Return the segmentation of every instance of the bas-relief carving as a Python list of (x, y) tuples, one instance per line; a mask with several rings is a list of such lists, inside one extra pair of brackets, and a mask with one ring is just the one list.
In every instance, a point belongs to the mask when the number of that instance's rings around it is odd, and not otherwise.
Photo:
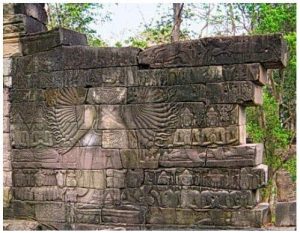
[[(48, 73), (27, 74), (28, 81), (24, 81), (24, 74), (16, 84), (15, 88), (21, 88), (20, 83), (24, 83), (31, 89), (13, 93), (13, 110), (17, 113), (12, 120), (13, 146), (20, 149), (13, 152), (14, 184), (14, 195), (17, 200), (36, 202), (55, 202), (53, 206), (45, 206), (51, 214), (56, 208), (57, 202), (61, 202), (63, 211), (59, 213), (58, 221), (65, 221), (71, 224), (131, 223), (142, 224), (141, 209), (150, 211), (152, 207), (170, 209), (170, 214), (164, 217), (172, 224), (195, 222), (197, 217), (192, 216), (192, 220), (184, 219), (184, 212), (193, 209), (241, 209), (254, 207), (256, 203), (254, 190), (266, 184), (266, 171), (260, 168), (254, 169), (246, 166), (253, 166), (259, 163), (257, 149), (235, 149), (234, 145), (243, 143), (245, 122), (244, 109), (240, 104), (257, 103), (255, 97), (255, 89), (264, 82), (260, 64), (250, 65), (214, 66), (149, 70), (135, 67), (56, 71)], [(192, 58), (200, 56), (200, 62), (211, 62), (208, 57), (212, 55), (219, 59), (229, 53), (218, 49), (210, 50), (202, 50), (200, 55), (191, 50), (186, 54)], [(38, 207), (37, 214), (39, 219), (46, 221), (47, 214), (42, 213), (42, 208)], [(122, 209), (124, 205), (134, 207), (140, 211)], [(44, 90), (42, 94), (35, 92), (36, 87)], [(183, 58), (176, 60), (176, 64), (182, 65)], [(28, 106), (27, 101), (33, 105), (28, 109), (22, 105)], [(200, 43), (200, 47), (204, 48), (208, 45)]]
[(219, 208), (223, 209), (252, 208), (256, 204), (255, 195), (252, 191), (248, 190), (244, 191), (206, 190), (200, 191), (202, 190), (196, 187), (181, 186), (173, 186), (171, 187), (163, 185), (164, 186), (142, 186), (141, 188), (133, 189), (125, 189), (121, 195), (121, 202), (125, 204), (126, 203), (132, 203), (130, 204), (138, 203), (141, 205), (154, 206), (174, 208), (179, 208), (206, 209)]

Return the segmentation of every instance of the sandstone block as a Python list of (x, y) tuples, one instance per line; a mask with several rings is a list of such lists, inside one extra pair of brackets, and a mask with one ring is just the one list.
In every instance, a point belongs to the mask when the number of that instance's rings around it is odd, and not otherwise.
[(285, 67), (287, 63), (287, 46), (281, 34), (272, 34), (274, 35), (256, 36), (246, 36), (224, 37), (215, 37), (183, 42), (178, 42), (164, 45), (154, 46), (143, 51), (138, 55), (139, 64), (153, 68), (175, 67), (190, 66), (205, 66), (209, 65), (253, 63), (262, 63), (267, 68), (278, 68)]
[(89, 188), (104, 189), (106, 186), (106, 181), (105, 174), (104, 170), (76, 170), (75, 174), (76, 174), (77, 185), (76, 186), (85, 188)]
[(10, 171), (3, 171), (3, 186), (6, 187), (12, 187), (13, 185), (12, 176), (12, 172)]
[(141, 187), (144, 180), (144, 173), (142, 169), (130, 169), (127, 171), (126, 178), (126, 187), (133, 188), (137, 187)]
[(157, 168), (158, 166), (158, 161), (160, 153), (159, 151), (152, 151), (144, 149), (138, 149), (140, 150), (134, 149), (121, 149), (120, 151), (121, 155), (121, 159), (123, 168), (135, 169), (136, 168)]
[(3, 57), (15, 57), (22, 56), (22, 52), (21, 48), (20, 39), (18, 38), (7, 38), (3, 40)]
[(202, 149), (174, 149), (167, 151), (169, 150), (162, 150), (162, 155), (159, 160), (159, 165), (165, 167), (201, 167), (205, 166), (206, 153), (206, 149), (200, 148)]
[(12, 15), (8, 15), (4, 16), (4, 26), (3, 30), (4, 33), (4, 37), (11, 37), (15, 35), (23, 36), (23, 35), (31, 33), (44, 32), (47, 30), (46, 26), (42, 23), (35, 19), (27, 15), (21, 14), (14, 14)]
[(206, 102), (206, 95), (207, 89), (204, 84), (194, 84), (192, 85), (171, 86), (167, 87), (142, 87), (144, 86), (136, 87), (128, 87), (127, 96), (127, 103), (133, 104), (134, 103), (152, 103), (187, 102)]
[(80, 209), (76, 209), (75, 214), (75, 222), (78, 223), (96, 224), (100, 224), (101, 222), (101, 210), (97, 210), (87, 209), (88, 210)]
[(215, 104), (226, 103), (246, 105), (261, 105), (263, 100), (262, 99), (262, 90), (261, 86), (259, 86), (249, 81), (241, 81), (239, 82), (231, 82), (217, 83), (213, 83), (207, 84), (207, 97), (210, 103)]
[(60, 202), (54, 202), (50, 203), (36, 203), (35, 206), (35, 214), (36, 218), (38, 221), (61, 222), (65, 222), (66, 220), (66, 207), (64, 203)]
[(49, 50), (56, 47), (63, 45), (67, 46), (76, 45), (87, 45), (87, 40), (86, 35), (70, 30), (62, 28), (58, 28), (53, 30), (42, 33), (32, 34), (28, 36), (21, 38), (23, 55), (26, 55), (35, 53)]
[(131, 148), (129, 145), (127, 130), (103, 130), (102, 141), (103, 148), (117, 148), (122, 149)]
[(10, 132), (10, 128), (9, 117), (3, 117), (3, 132), (5, 133), (9, 133)]
[(4, 77), (3, 78), (3, 87), (6, 88), (12, 88), (12, 77), (10, 76), (6, 76)]
[(132, 81), (127, 84), (130, 86), (170, 86), (177, 85), (198, 84), (215, 83), (229, 81), (251, 81), (261, 85), (267, 84), (267, 76), (265, 68), (258, 63), (254, 63), (252, 64), (243, 64), (211, 66), (195, 67), (174, 68), (166, 69), (146, 69), (138, 70), (136, 75)]
[(22, 14), (30, 16), (38, 20), (43, 23), (46, 23), (47, 21), (47, 16), (46, 12), (44, 8), (45, 3), (21, 3), (15, 4), (17, 3), (7, 3), (9, 4), (4, 4), (3, 9), (3, 15), (6, 16), (17, 14)]
[(11, 105), (9, 101), (4, 101), (3, 104), (3, 116), (5, 117), (9, 117)]
[(100, 117), (98, 127), (100, 129), (126, 129), (127, 125), (126, 127), (124, 121), (122, 118), (121, 106), (119, 105), (103, 105), (102, 104), (100, 112), (101, 110)]
[(3, 223), (3, 230), (14, 231), (28, 231), (41, 230), (42, 228), (42, 227), (38, 222), (29, 220), (12, 220), (8, 219), (10, 220), (4, 220)]
[(107, 187), (112, 188), (124, 188), (125, 186), (125, 180), (126, 170), (121, 170), (107, 169), (106, 174), (107, 183)]
[(15, 74), (17, 78), (13, 79), (13, 85), (15, 89), (29, 88), (38, 89), (55, 88), (78, 87), (95, 87), (103, 85), (105, 87), (124, 87), (128, 81), (134, 76), (137, 68), (135, 67), (125, 67), (103, 68), (90, 69), (86, 70), (79, 69), (76, 67), (71, 70), (67, 70), (55, 71), (47, 72), (43, 71), (35, 73), (31, 73), (25, 74), (22, 67), (22, 62), (21, 64), (19, 60), (19, 68), (15, 66)]
[(251, 81), (259, 85), (264, 85), (268, 83), (267, 71), (266, 70), (261, 64), (257, 63), (252, 63), (254, 64), (246, 64), (230, 65), (226, 65), (222, 67), (222, 72), (223, 80), (226, 81)]
[(293, 202), (278, 202), (276, 203), (275, 212), (275, 225), (278, 226), (296, 226), (296, 201), (291, 201)]
[(3, 61), (3, 76), (9, 76), (11, 75), (12, 63), (12, 59), (10, 58), (4, 58)]
[(12, 199), (13, 198), (12, 193), (12, 188), (10, 187), (3, 187), (3, 207), (9, 207)]
[[(67, 47), (63, 47), (64, 65), (64, 69), (74, 69), (75, 67), (79, 69), (97, 68), (106, 67), (119, 67), (137, 65), (137, 61), (136, 57), (140, 50), (136, 48), (131, 47), (121, 48), (101, 48), (78, 46), (69, 46)], [(82, 60), (82, 56), (86, 57)]]
[(258, 165), (262, 163), (263, 153), (263, 144), (246, 144), (244, 145), (228, 147), (210, 148), (207, 151), (207, 157), (205, 167), (237, 167), (254, 166)]
[(209, 209), (205, 210), (201, 209), (161, 208), (155, 207), (150, 207), (149, 211), (146, 217), (146, 223), (158, 225), (159, 224), (169, 224), (178, 227), (179, 223), (190, 227), (195, 225), (197, 230), (200, 227), (210, 228), (208, 227), (225, 227), (229, 226), (242, 227), (261, 227), (268, 222), (270, 217), (270, 213), (268, 205), (261, 204), (253, 209), (238, 210), (231, 210)]
[(10, 97), (9, 98), (10, 89), (8, 87), (4, 87), (3, 90), (3, 100), (5, 101), (9, 101)]
[(35, 148), (37, 149), (16, 149), (12, 150), (12, 165), (14, 169), (19, 168), (23, 169), (26, 168), (33, 168), (31, 169), (39, 168), (58, 169), (62, 167), (62, 166), (59, 160), (59, 156), (58, 152), (54, 149), (39, 149)]
[(13, 200), (12, 203), (12, 208), (14, 212), (14, 217), (16, 218), (20, 217), (24, 218), (24, 217), (28, 219), (29, 218), (35, 218), (35, 204), (32, 202), (27, 202), (23, 201)]
[(87, 99), (88, 103), (95, 104), (120, 104), (125, 102), (126, 92), (126, 88), (122, 87), (98, 87), (96, 88), (90, 88), (89, 90)]
[[(144, 180), (143, 184), (148, 185), (156, 185), (163, 184), (171, 186), (176, 185), (190, 186), (194, 186), (212, 188), (228, 189), (239, 190), (254, 190), (258, 188), (263, 187), (267, 182), (267, 174), (268, 170), (266, 165), (261, 164), (255, 167), (231, 168), (219, 168), (215, 169), (205, 168), (176, 168), (154, 169), (149, 169), (145, 170), (144, 175)], [(130, 169), (127, 174), (128, 175), (130, 173)], [(140, 187), (140, 185), (135, 187)]]
[(102, 211), (102, 221), (105, 223), (117, 223), (136, 224), (140, 224), (144, 222), (143, 216), (141, 212), (138, 210), (134, 210), (124, 208), (122, 209), (110, 209), (104, 208)]
[(279, 170), (276, 175), (277, 196), (277, 201), (280, 202), (286, 202), (296, 200), (296, 183), (292, 181), (290, 174), (287, 171), (283, 170)]

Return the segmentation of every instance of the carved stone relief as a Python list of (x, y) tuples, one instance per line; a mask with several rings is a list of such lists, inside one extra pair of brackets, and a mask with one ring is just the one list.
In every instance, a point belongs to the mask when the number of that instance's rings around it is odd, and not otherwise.
[(183, 226), (219, 225), (224, 226), (262, 226), (269, 206), (259, 206), (258, 189), (267, 184), (267, 167), (263, 165), (263, 148), (261, 144), (246, 144), (246, 127), (245, 106), (262, 104), (262, 86), (267, 83), (266, 68), (284, 66), (284, 45), (281, 37), (258, 37), (213, 38), (154, 47), (143, 51), (131, 48), (91, 48), (87, 46), (72, 46), (58, 45), (53, 49), (16, 58), (11, 96), (10, 123), (14, 214), (22, 217), (26, 211), (39, 221), (57, 224), (63, 229), (103, 229), (110, 226), (139, 227), (145, 229), (154, 229), (160, 225)]

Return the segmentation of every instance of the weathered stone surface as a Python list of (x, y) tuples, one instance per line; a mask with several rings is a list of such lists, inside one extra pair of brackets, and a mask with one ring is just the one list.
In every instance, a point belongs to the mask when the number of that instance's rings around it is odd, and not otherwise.
[(189, 185), (192, 181), (186, 178), (181, 186), (171, 185), (170, 184), (174, 178), (174, 173), (172, 178), (172, 176), (162, 173), (159, 178), (159, 185), (153, 186), (146, 185), (139, 188), (124, 190), (121, 195), (123, 203), (135, 204), (150, 206), (166, 207), (171, 208), (205, 209), (234, 209), (245, 208), (249, 209), (255, 207), (257, 202), (256, 197), (256, 192), (249, 190), (231, 190), (207, 189), (195, 186), (186, 186), (185, 184)]
[(278, 226), (296, 226), (296, 201), (291, 201), (293, 202), (277, 202), (275, 208), (275, 225)]
[(126, 187), (133, 188), (137, 187), (141, 187), (144, 181), (144, 171), (141, 169), (128, 169), (126, 176)]
[(176, 85), (197, 84), (201, 84), (221, 82), (230, 81), (252, 81), (258, 84), (263, 85), (267, 83), (267, 77), (266, 70), (258, 63), (251, 64), (246, 64), (211, 66), (197, 67), (193, 67), (162, 69), (142, 69), (137, 71), (137, 75), (132, 77), (135, 78), (128, 83), (129, 86), (171, 86)]
[(10, 76), (4, 76), (3, 79), (3, 87), (6, 88), (12, 88), (12, 77)]
[(20, 39), (18, 38), (12, 37), (14, 38), (7, 38), (3, 40), (3, 57), (15, 57), (20, 56), (22, 55), (21, 51), (22, 52), (21, 48)]
[(125, 188), (125, 180), (126, 170), (121, 170), (107, 169), (106, 174), (107, 183), (107, 187), (112, 188)]
[(12, 188), (10, 187), (3, 187), (3, 207), (9, 207), (10, 205), (10, 203), (12, 199)]
[(9, 133), (10, 132), (10, 128), (9, 117), (3, 117), (3, 132), (5, 133)]
[(13, 150), (12, 151), (12, 165), (14, 169), (19, 168), (50, 168), (54, 169), (61, 168), (61, 166), (59, 158), (59, 154), (53, 149), (34, 149), (36, 150), (28, 149), (23, 149), (21, 150), (15, 149)]
[[(90, 209), (84, 210), (86, 209), (76, 209), (75, 214), (75, 222), (78, 223), (96, 224), (100, 224), (101, 222), (101, 210), (96, 210)], [(78, 229), (77, 226), (76, 229)]]
[(72, 45), (87, 45), (87, 40), (86, 35), (70, 30), (62, 28), (58, 28), (51, 31), (49, 31), (42, 33), (35, 34), (31, 34), (28, 36), (21, 38), (23, 55), (26, 55), (35, 53), (49, 50), (53, 48), (57, 47), (61, 45), (71, 46)]
[(14, 231), (26, 231), (41, 230), (42, 228), (42, 227), (38, 222), (30, 220), (4, 220), (3, 223), (3, 230)]
[(128, 139), (127, 132), (126, 130), (103, 130), (102, 141), (103, 148), (119, 148), (121, 149), (130, 148), (129, 145)]
[(125, 102), (126, 92), (126, 88), (122, 87), (98, 87), (96, 88), (90, 88), (89, 90), (87, 99), (88, 103), (93, 104), (120, 104)]
[[(19, 70), (23, 70), (25, 74), (45, 71), (46, 72), (65, 70), (84, 69), (89, 69), (109, 67), (119, 67), (137, 65), (136, 56), (140, 49), (132, 48), (100, 48), (83, 46), (77, 45), (79, 46), (60, 46), (52, 50), (38, 53), (18, 58), (14, 61), (16, 68), (17, 66)], [(86, 59), (82, 59), (83, 56)]]
[(262, 98), (262, 90), (261, 86), (259, 86), (249, 81), (240, 81), (238, 82), (231, 82), (217, 83), (213, 83), (207, 84), (207, 97), (210, 103), (215, 104), (226, 103), (246, 105), (261, 105), (263, 101)]
[(285, 67), (287, 62), (287, 46), (281, 34), (272, 34), (274, 35), (256, 36), (246, 36), (224, 37), (215, 37), (183, 42), (178, 42), (164, 45), (154, 46), (143, 51), (139, 55), (139, 64), (153, 68), (175, 67), (190, 66), (200, 66), (228, 64), (254, 63), (258, 62), (263, 64), (267, 68), (278, 68)]
[(106, 208), (102, 210), (102, 221), (106, 223), (123, 223), (134, 224), (143, 223), (144, 221), (143, 216), (140, 210), (138, 209), (136, 210), (128, 208), (120, 209), (121, 208), (115, 209), (108, 209)]
[(166, 184), (171, 186), (174, 185), (195, 186), (216, 188), (233, 189), (237, 190), (242, 189), (247, 190), (245, 189), (253, 190), (266, 185), (267, 181), (267, 166), (263, 165), (258, 166), (253, 168), (246, 167), (239, 169), (219, 168), (215, 169), (203, 168), (171, 168), (151, 170), (145, 170), (144, 185), (153, 185)]
[(40, 21), (43, 23), (46, 23), (47, 21), (47, 16), (46, 12), (44, 8), (45, 3), (37, 3), (39, 4), (33, 3), (17, 3), (19, 4), (13, 3), (7, 3), (3, 5), (3, 14), (4, 16), (8, 16), (18, 14), (22, 14), (27, 15)]
[(207, 157), (205, 167), (237, 167), (254, 166), (258, 165), (262, 163), (263, 153), (263, 144), (247, 144), (233, 147), (229, 147), (209, 148), (207, 151)]
[(178, 102), (206, 102), (206, 95), (207, 89), (204, 84), (195, 84), (191, 85), (174, 86), (166, 87), (128, 87), (127, 96), (127, 103), (155, 103)]
[(3, 74), (4, 76), (8, 76), (11, 75), (12, 61), (12, 59), (10, 58), (4, 58), (3, 61)]
[(4, 101), (3, 104), (3, 115), (4, 117), (8, 117), (10, 113), (10, 109), (11, 105), (9, 101)]
[(159, 165), (163, 167), (201, 167), (205, 166), (206, 153), (206, 149), (175, 149), (168, 151), (169, 150), (164, 150), (162, 151), (162, 155), (159, 160)]
[(13, 80), (13, 84), (14, 88), (18, 89), (27, 88), (53, 88), (76, 87), (85, 87), (100, 86), (102, 85), (106, 87), (121, 87), (126, 86), (127, 80), (131, 80), (135, 74), (137, 67), (123, 67), (107, 68), (103, 68), (84, 70), (77, 69), (75, 66), (72, 70), (67, 70), (47, 72), (43, 72), (24, 74), (20, 69)]
[(46, 203), (36, 203), (35, 206), (35, 214), (36, 218), (38, 221), (42, 221), (65, 222), (66, 220), (66, 207), (64, 203), (60, 202), (54, 202), (48, 203), (44, 202)]
[(3, 186), (6, 187), (11, 187), (12, 185), (12, 172), (10, 171), (4, 171), (3, 174)]
[[(261, 104), (260, 90), (267, 81), (266, 68), (283, 67), (285, 52), (281, 35), (208, 39), (165, 45), (176, 49), (160, 51), (158, 46), (142, 52), (134, 48), (92, 48), (85, 46), (86, 38), (71, 31), (60, 29), (49, 32), (22, 37), (24, 56), (14, 59), (11, 72), (5, 71), (14, 82), (5, 89), (6, 119), (10, 115), (10, 135), (5, 135), (5, 163), (12, 161), (12, 167), (7, 166), (4, 175), (5, 186), (13, 185), (10, 192), (11, 205), (6, 205), (6, 212), (11, 208), (17, 218), (27, 215), (61, 230), (98, 229), (118, 226), (123, 229), (154, 229), (160, 226), (177, 228), (192, 227), (259, 227), (268, 220), (268, 206), (256, 204), (261, 201), (258, 189), (267, 184), (267, 166), (262, 165), (262, 144), (246, 144), (245, 117), (245, 106)], [(19, 43), (17, 33), (5, 34), (6, 43)], [(150, 57), (150, 63), (139, 63), (145, 54)], [(152, 49), (157, 52), (149, 54)]]
[(9, 98), (10, 89), (8, 87), (4, 87), (3, 90), (3, 101), (9, 101), (10, 97)]
[(27, 15), (21, 14), (13, 14), (15, 15), (10, 15), (4, 16), (4, 22), (3, 26), (4, 38), (9, 38), (7, 37), (17, 35), (22, 36), (31, 33), (44, 32), (47, 30), (46, 26), (42, 23), (35, 19)]
[(104, 189), (106, 187), (106, 183), (105, 174), (104, 170), (91, 170), (85, 171), (87, 170), (76, 170), (75, 175), (76, 173), (76, 178), (77, 182), (76, 186), (86, 188)]
[(34, 89), (19, 89), (17, 90), (13, 89), (10, 92), (11, 103), (28, 102), (40, 102), (45, 101), (44, 90), (38, 89), (32, 90)]
[(30, 201), (63, 201), (64, 199), (64, 191), (66, 191), (55, 186), (49, 186), (47, 187), (21, 187), (15, 188), (13, 189), (14, 197), (15, 200)]
[(120, 152), (122, 164), (123, 168), (135, 169), (136, 168), (157, 168), (158, 166), (158, 162), (160, 154), (160, 152), (158, 151), (151, 151), (143, 149), (138, 150), (136, 149), (121, 149)]
[(282, 169), (277, 172), (276, 177), (277, 195), (277, 201), (280, 202), (286, 202), (296, 200), (296, 183), (292, 181), (290, 174), (286, 171)]
[(177, 225), (181, 224), (188, 225), (209, 226), (232, 226), (243, 227), (248, 226), (255, 227), (259, 227), (268, 222), (270, 216), (269, 211), (268, 205), (261, 204), (252, 210), (238, 210), (240, 211), (233, 210), (233, 211), (213, 209), (209, 210), (193, 209), (184, 209), (164, 208), (150, 207), (146, 217), (146, 223), (153, 224), (168, 224)]
[(35, 204), (32, 202), (27, 202), (15, 200), (13, 200), (12, 203), (12, 208), (14, 212), (14, 217), (18, 218), (20, 217), (28, 219), (29, 218), (35, 218)]

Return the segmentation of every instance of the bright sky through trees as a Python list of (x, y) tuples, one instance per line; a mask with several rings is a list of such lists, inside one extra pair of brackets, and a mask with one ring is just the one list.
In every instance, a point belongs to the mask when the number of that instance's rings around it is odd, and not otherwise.
[[(117, 41), (121, 41), (122, 42), (130, 37), (137, 34), (145, 29), (142, 25), (151, 22), (152, 19), (156, 20), (160, 17), (157, 13), (157, 4), (152, 4), (148, 3), (142, 4), (126, 3), (128, 4), (117, 4), (119, 5), (111, 4), (107, 4), (105, 8), (112, 13), (111, 17), (112, 21), (102, 24), (98, 25), (92, 25), (91, 27), (96, 30), (98, 35), (111, 46), (114, 46)], [(166, 9), (171, 6), (171, 3), (167, 4), (162, 4), (161, 9)], [(200, 25), (193, 24), (188, 28), (196, 30)]]

